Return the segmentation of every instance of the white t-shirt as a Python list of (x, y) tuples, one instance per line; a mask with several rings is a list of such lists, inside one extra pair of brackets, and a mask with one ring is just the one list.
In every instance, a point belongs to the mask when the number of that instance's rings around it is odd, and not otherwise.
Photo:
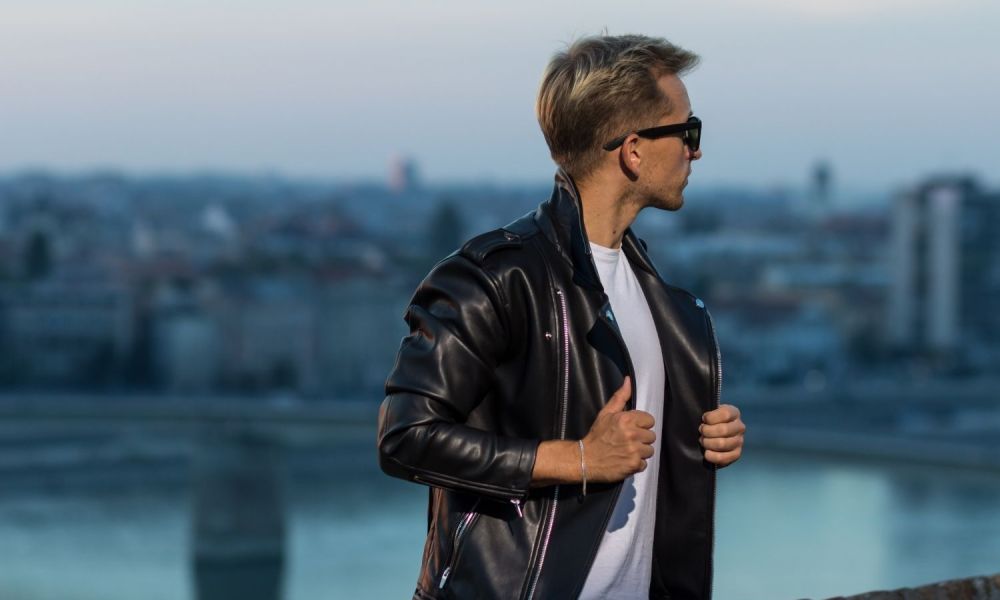
[(665, 378), (661, 349), (653, 320), (648, 305), (630, 264), (621, 249), (610, 249), (591, 243), (592, 255), (635, 370), (634, 388), (637, 409), (650, 413), (655, 419), (654, 455), (647, 461), (647, 469), (625, 480), (595, 559), (580, 596), (584, 600), (615, 600), (648, 599), (652, 564), (652, 551), (656, 507), (657, 479), (660, 452)]

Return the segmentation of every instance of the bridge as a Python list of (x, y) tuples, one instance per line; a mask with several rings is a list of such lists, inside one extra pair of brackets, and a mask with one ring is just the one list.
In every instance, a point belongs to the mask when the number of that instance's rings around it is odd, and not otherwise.
[(26, 477), (50, 482), (83, 473), (82, 479), (91, 479), (95, 473), (139, 471), (142, 478), (161, 472), (164, 463), (182, 471), (182, 479), (193, 481), (192, 536), (189, 552), (190, 570), (198, 600), (279, 600), (286, 562), (287, 514), (281, 486), (288, 449), (309, 439), (370, 440), (374, 459), (374, 436), (378, 405), (374, 402), (311, 402), (209, 397), (54, 395), (7, 395), (0, 398), (0, 474), (8, 485)]
[[(36, 434), (58, 438), (74, 431), (151, 432), (189, 439), (195, 448), (188, 465), (195, 481), (192, 520), (194, 534), (189, 551), (192, 578), (199, 600), (239, 597), (249, 600), (279, 600), (286, 559), (286, 514), (280, 492), (281, 449), (298, 439), (314, 437), (370, 440), (374, 459), (374, 434), (378, 402), (273, 400), (209, 396), (177, 396), (15, 395), (0, 396), (0, 455), (17, 448), (17, 441)], [(751, 446), (826, 453), (832, 452), (906, 460), (940, 457), (970, 466), (996, 465), (995, 443), (968, 443), (946, 431), (934, 433), (936, 424), (945, 423), (976, 430), (976, 419), (962, 421), (961, 415), (992, 415), (999, 408), (992, 384), (958, 385), (865, 386), (859, 383), (843, 388), (809, 392), (785, 388), (752, 389), (734, 388), (724, 390), (725, 401), (740, 406), (753, 433)], [(1000, 598), (1000, 575), (937, 583), (913, 589), (871, 592), (853, 597), (849, 600), (905, 600), (930, 597), (976, 600)], [(987, 418), (978, 429), (990, 440), (997, 440), (998, 428)]]

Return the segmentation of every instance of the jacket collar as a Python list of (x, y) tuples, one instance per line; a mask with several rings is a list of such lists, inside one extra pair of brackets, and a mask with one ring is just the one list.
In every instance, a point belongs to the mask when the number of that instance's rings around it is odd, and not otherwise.
[[(582, 214), (581, 198), (573, 180), (566, 172), (561, 169), (555, 174), (555, 183), (551, 198), (538, 207), (535, 217), (545, 235), (554, 243), (566, 259), (570, 261), (574, 268), (574, 279), (577, 283), (603, 291), (591, 250)], [(629, 226), (623, 235), (622, 248), (630, 262), (653, 275), (659, 277), (642, 244)]]

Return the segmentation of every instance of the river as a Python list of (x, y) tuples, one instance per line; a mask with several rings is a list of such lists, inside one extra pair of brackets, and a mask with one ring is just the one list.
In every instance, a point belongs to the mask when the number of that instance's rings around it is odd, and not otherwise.
[[(937, 580), (1000, 572), (1000, 473), (979, 472), (751, 451), (740, 463), (719, 472), (715, 593), (717, 600), (769, 600), (817, 598), (926, 583)], [(185, 600), (193, 598), (188, 565), (190, 488), (169, 478), (151, 485), (57, 487), (5, 492), (0, 486), (0, 600)], [(365, 446), (348, 453), (361, 458), (331, 460), (329, 468), (288, 475), (285, 493), (289, 512), (288, 553), (285, 600), (410, 598), (415, 580), (425, 531), (425, 488), (385, 477), (378, 472)]]

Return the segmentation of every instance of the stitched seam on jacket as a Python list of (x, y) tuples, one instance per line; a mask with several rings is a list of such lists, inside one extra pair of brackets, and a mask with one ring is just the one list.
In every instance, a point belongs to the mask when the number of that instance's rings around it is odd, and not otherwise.
[(390, 461), (400, 466), (404, 470), (412, 473), (418, 475), (433, 477), (447, 483), (457, 485), (468, 488), (482, 490), (487, 492), (494, 491), (508, 495), (523, 496), (524, 492), (514, 488), (509, 488), (452, 477), (436, 472), (427, 470), (412, 466), (402, 462), (392, 456), (386, 458)]

